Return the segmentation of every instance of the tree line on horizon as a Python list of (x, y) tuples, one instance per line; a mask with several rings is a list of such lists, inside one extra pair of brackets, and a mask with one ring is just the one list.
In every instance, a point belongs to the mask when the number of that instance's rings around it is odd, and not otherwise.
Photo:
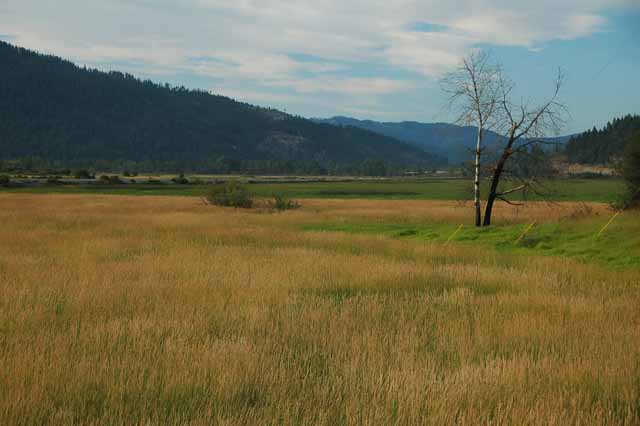
[(623, 117), (613, 119), (600, 129), (594, 127), (587, 131), (572, 137), (567, 143), (564, 151), (569, 162), (584, 164), (610, 164), (619, 163), (623, 156), (626, 147), (629, 142), (635, 135), (640, 133), (640, 115), (634, 115), (630, 114)]
[(145, 161), (139, 162), (127, 160), (88, 160), (68, 161), (52, 160), (40, 157), (24, 157), (26, 158), (0, 160), (0, 172), (15, 175), (64, 176), (88, 176), (103, 172), (127, 174), (150, 174), (165, 173), (182, 174), (186, 173), (197, 174), (212, 174), (225, 175), (232, 174), (255, 175), (273, 175), (280, 176), (293, 175), (316, 176), (360, 176), (383, 177), (404, 176), (410, 174), (419, 174), (436, 172), (436, 168), (421, 168), (413, 166), (393, 164), (378, 160), (368, 159), (357, 163), (345, 164), (329, 161), (323, 165), (316, 161), (256, 160), (238, 160), (222, 157), (217, 159), (197, 161)]

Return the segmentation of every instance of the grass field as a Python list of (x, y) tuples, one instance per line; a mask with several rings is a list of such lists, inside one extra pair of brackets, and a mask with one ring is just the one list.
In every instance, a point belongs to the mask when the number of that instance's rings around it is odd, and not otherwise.
[[(482, 236), (465, 229), (448, 245), (444, 242), (460, 223), (468, 223), (469, 207), (451, 201), (305, 200), (302, 209), (281, 214), (261, 214), (205, 206), (198, 198), (0, 193), (0, 402), (0, 424), (5, 425), (469, 425), (631, 425), (640, 423), (640, 270), (635, 263), (640, 252), (639, 213), (624, 213), (599, 239), (594, 236), (611, 215), (604, 204), (538, 203), (516, 210), (501, 205), (496, 212), (496, 230)], [(512, 242), (532, 219), (541, 224), (518, 246)], [(543, 244), (564, 248), (573, 258), (545, 255)], [(620, 262), (596, 254), (611, 251), (627, 260)], [(576, 253), (586, 243), (590, 254)]]
[[(458, 200), (471, 198), (471, 184), (470, 180), (448, 179), (427, 179), (419, 181), (415, 180), (379, 182), (367, 181), (341, 182), (269, 183), (259, 183), (248, 185), (257, 196), (267, 197), (278, 194), (293, 198), (310, 199), (377, 199), (386, 200), (390, 199), (407, 200)], [(206, 186), (133, 184), (111, 186), (93, 185), (50, 186), (27, 188), (0, 189), (0, 193), (5, 192), (36, 193), (71, 193), (82, 194), (87, 193), (133, 195), (164, 195), (203, 196), (210, 188)], [(612, 202), (623, 187), (621, 181), (614, 179), (571, 179), (548, 182), (549, 199), (557, 201), (575, 201)]]
[[(530, 206), (516, 207), (506, 207), (503, 211), (508, 211), (508, 215), (500, 218), (497, 226), (479, 229), (474, 227), (471, 216), (472, 204), (447, 202), (411, 203), (404, 202), (399, 210), (396, 202), (378, 201), (375, 205), (366, 207), (358, 214), (354, 211), (344, 211), (344, 215), (337, 217), (323, 217), (314, 222), (301, 225), (299, 229), (315, 231), (344, 232), (354, 234), (382, 235), (394, 238), (432, 242), (480, 245), (491, 247), (500, 253), (514, 253), (570, 257), (585, 262), (597, 263), (610, 268), (640, 268), (640, 215), (636, 212), (626, 212), (614, 217), (615, 213), (606, 205), (598, 203), (534, 203)], [(369, 217), (364, 210), (373, 208), (380, 217)], [(600, 232), (610, 219), (611, 223), (601, 234)]]

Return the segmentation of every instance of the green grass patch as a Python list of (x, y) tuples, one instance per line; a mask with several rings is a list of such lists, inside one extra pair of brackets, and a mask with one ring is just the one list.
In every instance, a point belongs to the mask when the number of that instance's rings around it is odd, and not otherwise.
[[(528, 226), (527, 224), (496, 226), (485, 228), (465, 227), (452, 238), (451, 243), (462, 244), (478, 244), (490, 246), (500, 251), (527, 254), (532, 253), (568, 257), (589, 263), (597, 263), (618, 269), (640, 267), (640, 221), (637, 213), (630, 212), (619, 216), (616, 220), (602, 235), (597, 235), (609, 218), (600, 217), (535, 225), (525, 236), (518, 240)], [(384, 235), (394, 238), (405, 238), (446, 243), (457, 229), (457, 225), (435, 222), (414, 224), (369, 222), (360, 220), (336, 223), (328, 222), (305, 225), (303, 229), (309, 231), (324, 231)]]
[[(247, 185), (251, 192), (259, 197), (271, 197), (278, 195), (294, 199), (380, 199), (403, 200), (467, 200), (471, 198), (471, 181), (467, 179), (427, 179), (421, 180), (330, 182), (276, 183), (255, 183)], [(0, 188), (0, 192), (94, 194), (145, 195), (180, 196), (205, 196), (212, 187), (207, 185), (167, 185), (141, 184), (109, 185), (94, 184), (88, 185), (65, 185), (10, 188)], [(551, 190), (548, 199), (558, 201), (613, 202), (623, 187), (622, 181), (614, 179), (563, 179), (549, 182), (547, 186)]]

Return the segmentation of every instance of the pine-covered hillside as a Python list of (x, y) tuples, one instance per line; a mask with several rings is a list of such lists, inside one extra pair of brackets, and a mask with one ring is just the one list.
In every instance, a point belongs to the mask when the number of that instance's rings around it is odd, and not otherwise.
[(616, 118), (601, 129), (593, 128), (593, 129), (571, 138), (566, 146), (565, 152), (570, 162), (585, 164), (609, 164), (615, 162), (622, 157), (626, 145), (631, 138), (636, 134), (640, 132), (640, 116), (636, 115), (628, 115), (621, 118)]
[(434, 164), (440, 160), (419, 148), (386, 136), (355, 128), (347, 128), (318, 123), (272, 110), (256, 107), (202, 91), (171, 87), (137, 79), (132, 75), (81, 68), (66, 60), (41, 54), (0, 42), (0, 159), (34, 157), (65, 161), (91, 160), (172, 161), (197, 161), (208, 159), (313, 161), (320, 163), (355, 163), (368, 159), (400, 164)]

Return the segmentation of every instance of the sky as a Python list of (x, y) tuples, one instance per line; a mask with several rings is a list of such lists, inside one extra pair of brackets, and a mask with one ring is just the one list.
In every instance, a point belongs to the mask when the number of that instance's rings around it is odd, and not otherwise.
[(439, 83), (443, 75), (455, 68), (463, 56), (475, 49), (489, 49), (517, 85), (517, 96), (535, 102), (550, 94), (558, 67), (567, 75), (561, 95), (571, 114), (563, 133), (573, 133), (604, 124), (616, 116), (640, 112), (640, 0), (215, 0), (0, 0), (0, 39), (20, 46), (70, 59), (78, 64), (106, 70), (118, 70), (160, 82), (201, 89), (265, 107), (272, 107), (306, 117), (328, 117), (338, 115), (385, 121), (451, 121)]

